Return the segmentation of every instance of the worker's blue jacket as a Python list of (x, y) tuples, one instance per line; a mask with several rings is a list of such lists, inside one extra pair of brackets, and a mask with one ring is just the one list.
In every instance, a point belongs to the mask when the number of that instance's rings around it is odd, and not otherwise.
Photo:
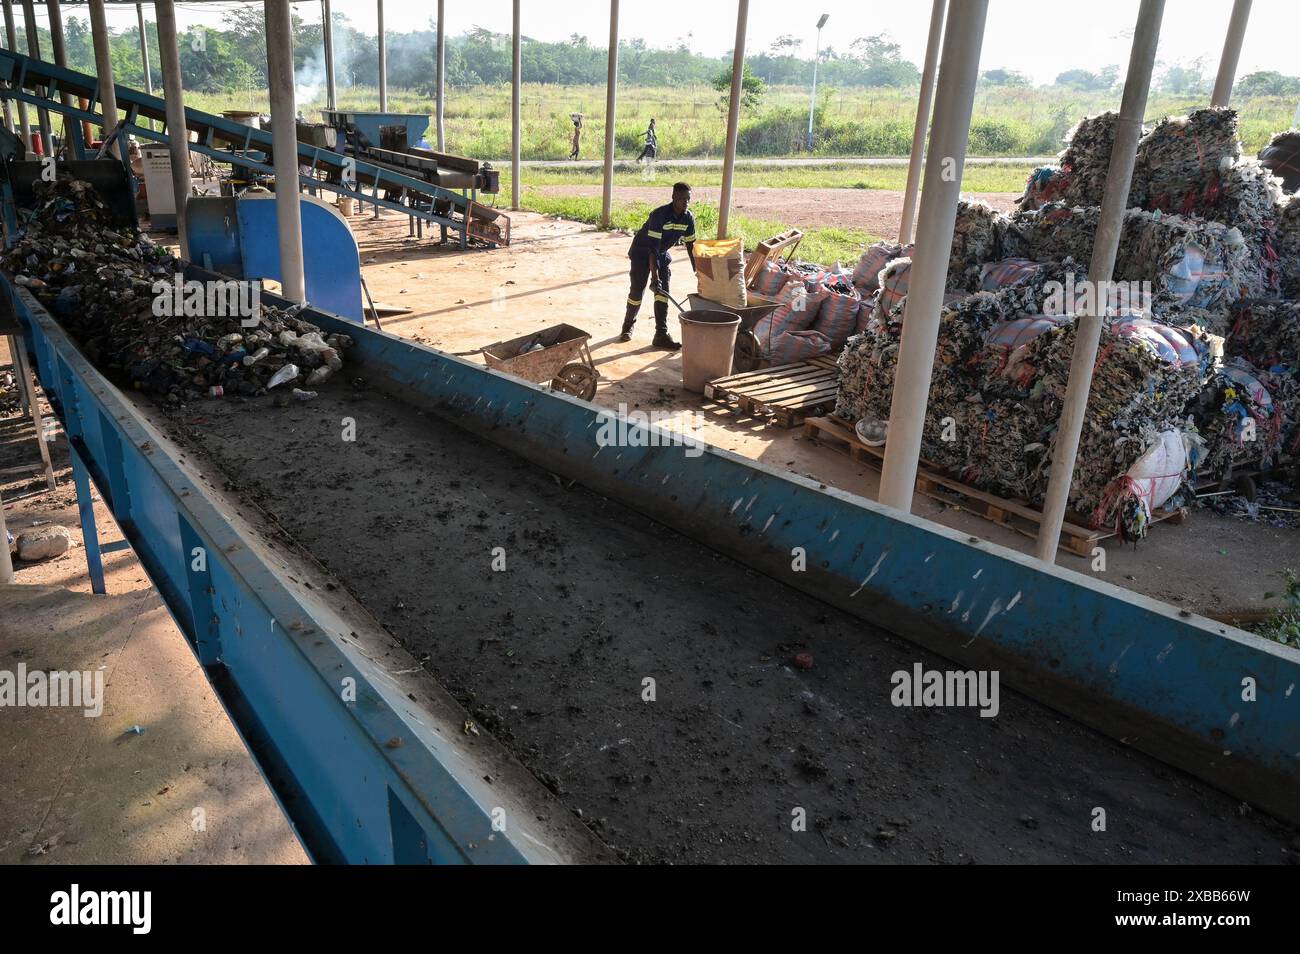
[(669, 250), (679, 242), (690, 243), (696, 241), (695, 220), (689, 208), (678, 216), (670, 203), (653, 210), (645, 223), (636, 233), (629, 249), (629, 257), (647, 257), (654, 254), (660, 262), (667, 261)]

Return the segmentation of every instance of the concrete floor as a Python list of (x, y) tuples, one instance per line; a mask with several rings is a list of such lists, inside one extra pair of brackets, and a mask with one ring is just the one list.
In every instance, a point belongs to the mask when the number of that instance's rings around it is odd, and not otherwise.
[[(648, 348), (653, 329), (648, 294), (632, 343), (617, 342), (627, 294), (628, 235), (526, 212), (512, 213), (514, 242), (510, 248), (466, 253), (412, 239), (404, 216), (356, 213), (350, 220), (359, 243), (366, 281), (377, 302), (411, 308), (411, 313), (381, 320), (383, 329), (452, 352), (464, 352), (564, 321), (592, 333), (591, 348), (601, 379), (595, 402), (606, 407), (675, 413), (703, 439), (756, 460), (874, 499), (880, 474), (840, 452), (763, 421), (740, 417), (681, 388), (680, 357)], [(1300, 533), (1196, 510), (1182, 525), (1159, 524), (1138, 547), (1125, 547), (1114, 537), (1104, 543), (1104, 569), (1094, 569), (1094, 561), (1059, 550), (1058, 563), (1076, 571), (1101, 574), (1107, 581), (1227, 622), (1277, 605), (1278, 599), (1264, 600), (1265, 592), (1282, 592), (1284, 567), (1300, 567)], [(959, 530), (1026, 553), (1032, 552), (1033, 540), (974, 515), (917, 494), (913, 512)], [(680, 302), (697, 289), (683, 249), (674, 252), (672, 294)], [(677, 337), (679, 324), (670, 316), (670, 328)]]
[[(307, 863), (307, 857), (142, 566), (130, 550), (104, 555), (107, 595), (92, 595), (70, 471), (61, 437), (55, 448), (58, 490), (23, 479), (0, 485), (8, 527), (15, 534), (44, 520), (69, 528), (74, 544), (66, 554), (46, 562), (16, 565), (16, 583), (0, 587), (0, 669), (103, 671), (103, 713), (89, 719), (79, 707), (0, 707), (0, 864)], [(25, 438), (1, 448), (6, 467), (37, 457), (29, 424)], [(122, 539), (102, 502), (94, 507), (103, 543)]]

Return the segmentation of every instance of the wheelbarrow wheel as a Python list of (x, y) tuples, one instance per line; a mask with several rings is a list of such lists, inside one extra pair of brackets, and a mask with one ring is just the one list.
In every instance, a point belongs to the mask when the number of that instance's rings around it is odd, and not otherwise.
[(734, 354), (734, 365), (737, 373), (754, 371), (759, 369), (763, 366), (764, 360), (762, 353), (761, 344), (752, 330), (745, 329), (738, 332)]
[(598, 375), (594, 368), (582, 362), (571, 362), (560, 369), (552, 380), (551, 385), (555, 390), (590, 401), (596, 395)]

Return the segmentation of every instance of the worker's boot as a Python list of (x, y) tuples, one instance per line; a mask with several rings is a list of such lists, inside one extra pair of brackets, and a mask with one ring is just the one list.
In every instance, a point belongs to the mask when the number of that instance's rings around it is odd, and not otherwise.
[(640, 305), (639, 301), (634, 304), (630, 298), (626, 309), (625, 316), (620, 334), (617, 339), (621, 342), (627, 342), (631, 340), (633, 331)]
[[(655, 312), (656, 331), (652, 343), (652, 347), (668, 351), (678, 351), (681, 347), (680, 343), (673, 340), (669, 334), (667, 326), (667, 305), (656, 301)], [(662, 305), (662, 315), (660, 311)]]

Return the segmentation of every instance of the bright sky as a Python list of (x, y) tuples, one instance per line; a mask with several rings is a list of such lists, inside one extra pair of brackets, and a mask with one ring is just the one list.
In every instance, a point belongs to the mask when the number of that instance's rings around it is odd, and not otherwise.
[[(1051, 82), (1058, 73), (1071, 68), (1097, 69), (1115, 62), (1124, 74), (1137, 0), (991, 0), (980, 68), (1008, 68), (1026, 73), (1038, 82)], [(798, 5), (782, 0), (751, 0), (747, 49), (765, 51), (776, 37), (788, 33), (807, 38), (802, 54), (811, 58), (817, 17), (823, 12), (831, 15), (822, 38), (841, 51), (856, 37), (884, 32), (901, 45), (905, 57), (919, 64), (923, 57), (931, 4), (922, 0), (819, 0), (802, 14)], [(623, 38), (643, 37), (651, 46), (667, 46), (686, 36), (694, 51), (723, 55), (734, 42), (736, 4), (724, 0), (622, 0), (619, 30)], [(1232, 4), (1231, 0), (1167, 0), (1158, 55), (1161, 63), (1188, 63), (1201, 57), (1209, 74), (1216, 69)], [(1300, 29), (1300, 5), (1293, 0), (1255, 0), (1237, 75), (1265, 69), (1291, 74), (1300, 73), (1295, 51)], [(594, 45), (603, 46), (608, 35), (608, 0), (522, 0), (522, 31), (526, 36), (559, 41), (575, 32), (587, 35)], [(510, 33), (512, 0), (453, 0), (446, 4), (448, 33), (455, 36), (474, 26)], [(426, 27), (437, 9), (434, 0), (386, 0), (385, 17), (388, 29), (402, 31)], [(223, 10), (239, 5), (232, 1), (215, 3), (177, 3), (181, 27), (198, 22), (219, 26)], [(376, 29), (375, 0), (333, 0), (334, 11), (346, 14), (355, 27), (371, 33)], [(135, 25), (135, 6), (109, 6), (109, 23), (116, 29)], [(320, 21), (320, 2), (307, 0), (294, 4), (303, 19)], [(85, 15), (85, 6), (69, 7), (64, 15)], [(44, 24), (44, 3), (37, 6)]]

